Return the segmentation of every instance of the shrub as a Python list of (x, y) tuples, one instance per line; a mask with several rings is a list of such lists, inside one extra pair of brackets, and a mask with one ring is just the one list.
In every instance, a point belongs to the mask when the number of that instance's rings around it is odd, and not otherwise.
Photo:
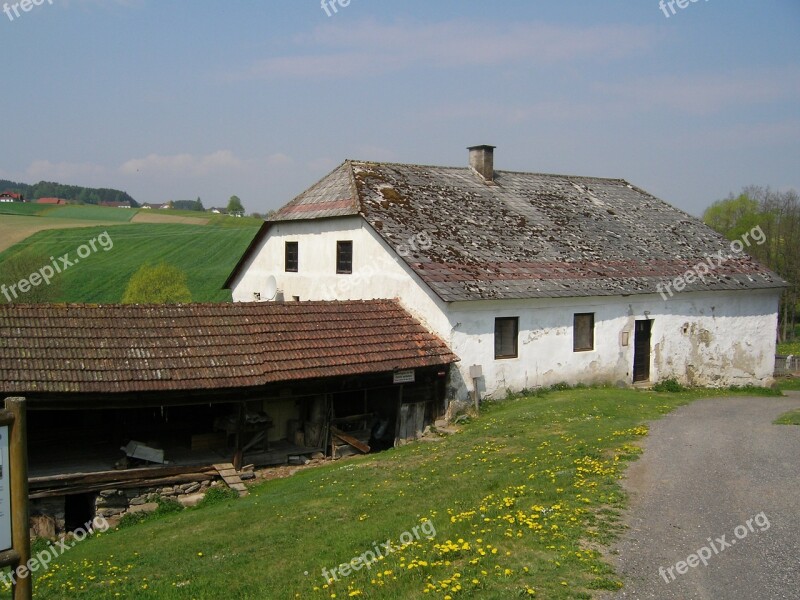
[(227, 487), (213, 487), (208, 489), (203, 499), (197, 504), (198, 508), (203, 508), (219, 504), (238, 499), (239, 497), (237, 492)]
[(674, 378), (668, 378), (670, 379), (663, 380), (657, 383), (653, 386), (653, 390), (657, 392), (662, 392), (677, 393), (686, 391), (688, 389), (683, 386)]

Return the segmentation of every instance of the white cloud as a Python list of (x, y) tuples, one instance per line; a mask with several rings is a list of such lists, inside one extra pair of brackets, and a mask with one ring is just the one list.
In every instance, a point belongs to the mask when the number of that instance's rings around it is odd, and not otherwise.
[(506, 67), (520, 62), (531, 68), (582, 60), (600, 62), (635, 56), (653, 46), (657, 38), (654, 32), (644, 27), (603, 25), (584, 27), (531, 23), (507, 25), (477, 23), (462, 21), (429, 24), (409, 23), (382, 24), (374, 21), (362, 21), (356, 24), (320, 26), (309, 34), (298, 36), (292, 41), (298, 47), (313, 47), (316, 53), (271, 57), (254, 63), (233, 76), (238, 79), (267, 78), (323, 78), (365, 76), (417, 67), (448, 69), (468, 69), (478, 67)]

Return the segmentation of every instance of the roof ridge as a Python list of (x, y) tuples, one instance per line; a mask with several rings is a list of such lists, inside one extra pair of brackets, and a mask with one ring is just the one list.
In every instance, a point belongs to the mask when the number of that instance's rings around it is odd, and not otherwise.
[[(615, 181), (624, 183), (628, 185), (633, 185), (624, 178), (616, 177), (604, 177), (589, 175), (579, 175), (560, 173), (550, 173), (531, 171), (521, 171), (501, 169), (495, 169), (495, 173), (502, 173), (520, 175), (531, 175), (543, 177), (555, 177), (567, 179), (586, 179), (606, 181)], [(427, 169), (440, 169), (466, 171), (471, 171), (470, 166), (431, 165), (423, 164), (360, 160), (354, 159), (347, 159), (345, 163), (395, 167), (407, 167)]]

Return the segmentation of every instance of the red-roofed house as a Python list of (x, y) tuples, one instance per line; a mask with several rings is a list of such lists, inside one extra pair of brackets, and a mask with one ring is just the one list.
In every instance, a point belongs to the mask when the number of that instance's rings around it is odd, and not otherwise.
[(24, 202), (24, 198), (22, 194), (7, 191), (0, 193), (0, 203), (19, 202)]

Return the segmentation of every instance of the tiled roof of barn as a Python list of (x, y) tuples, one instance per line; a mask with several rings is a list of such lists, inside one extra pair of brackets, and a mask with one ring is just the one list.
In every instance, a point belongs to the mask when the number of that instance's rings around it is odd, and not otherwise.
[(429, 333), (394, 300), (377, 301), (160, 305), (0, 305), (0, 392), (7, 394), (52, 393), (111, 393), (201, 390), (256, 387), (272, 383), (383, 372), (449, 364), (457, 360), (441, 339)]
[[(400, 252), (406, 262), (445, 301), (522, 298), (592, 296), (656, 293), (656, 286), (683, 274), (703, 260), (722, 251), (731, 256), (704, 278), (686, 286), (687, 291), (760, 289), (784, 287), (783, 280), (745, 254), (731, 255), (730, 243), (700, 221), (621, 179), (614, 179), (495, 171), (494, 182), (486, 182), (471, 169), (348, 161), (276, 213), (275, 221), (362, 215), (393, 249), (417, 247), (412, 253)], [(425, 231), (431, 244), (408, 244)]]

